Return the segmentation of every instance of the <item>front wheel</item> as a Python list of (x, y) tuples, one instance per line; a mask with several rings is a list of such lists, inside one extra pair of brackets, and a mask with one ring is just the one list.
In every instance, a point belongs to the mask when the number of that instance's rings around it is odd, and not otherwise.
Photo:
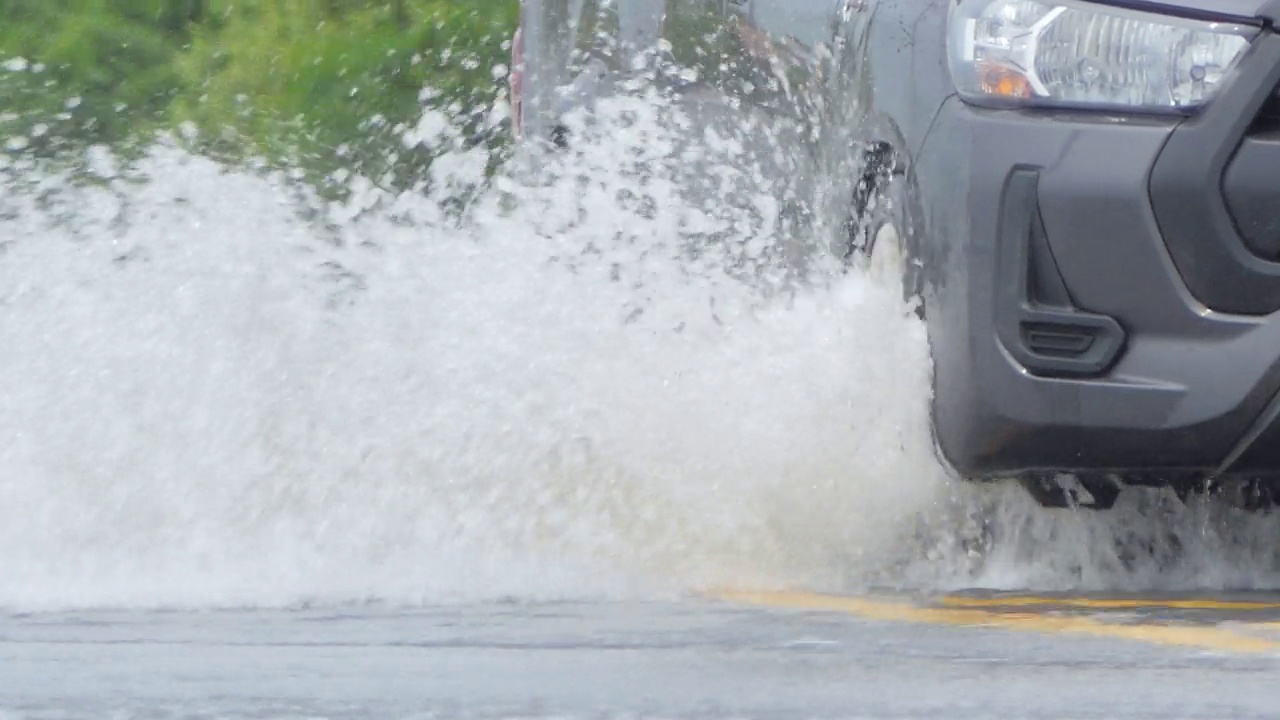
[(919, 225), (917, 204), (914, 200), (909, 174), (896, 162), (893, 152), (882, 147), (869, 151), (862, 177), (855, 189), (847, 232), (846, 263), (863, 266), (872, 282), (881, 283), (901, 282), (904, 300), (912, 305), (915, 314), (924, 320), (923, 270), (917, 253)]

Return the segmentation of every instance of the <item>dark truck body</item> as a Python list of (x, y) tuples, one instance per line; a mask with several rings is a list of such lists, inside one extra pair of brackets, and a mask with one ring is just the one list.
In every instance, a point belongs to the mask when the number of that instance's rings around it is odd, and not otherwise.
[[(1145, 113), (1086, 109), (984, 107), (958, 98), (946, 57), (949, 0), (631, 0), (625, 19), (610, 15), (610, 7), (583, 0), (526, 0), (525, 28), (539, 39), (523, 51), (540, 93), (525, 96), (523, 128), (533, 136), (550, 132), (558, 112), (591, 94), (586, 85), (575, 101), (556, 106), (548, 89), (571, 84), (583, 58), (602, 51), (599, 76), (626, 72), (632, 57), (662, 39), (679, 63), (702, 65), (701, 79), (740, 113), (763, 111), (811, 129), (820, 140), (807, 145), (809, 169), (821, 177), (845, 179), (844, 190), (826, 202), (844, 203), (855, 222), (866, 210), (868, 193), (886, 196), (893, 210), (888, 216), (909, 259), (903, 287), (922, 296), (935, 368), (933, 414), (937, 446), (943, 459), (966, 479), (1020, 477), (1047, 503), (1063, 500), (1049, 479), (1070, 473), (1105, 504), (1123, 482), (1191, 488), (1216, 479), (1244, 479), (1272, 486), (1280, 470), (1280, 39), (1280, 0), (1118, 1), (1103, 5), (1248, 24), (1259, 30), (1244, 58), (1213, 100), (1194, 113)], [(621, 42), (600, 47), (601, 32), (551, 37), (544, 28), (576, 17), (580, 28), (613, 16)], [(877, 252), (869, 239), (858, 250)]]

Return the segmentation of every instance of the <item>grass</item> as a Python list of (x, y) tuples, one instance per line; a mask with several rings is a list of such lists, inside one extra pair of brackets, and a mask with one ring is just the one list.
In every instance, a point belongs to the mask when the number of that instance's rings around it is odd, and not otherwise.
[(0, 0), (0, 63), (0, 140), (10, 151), (50, 157), (93, 143), (124, 147), (144, 142), (158, 131), (184, 128), (205, 150), (229, 157), (255, 155), (301, 167), (317, 181), (340, 167), (392, 187), (406, 188), (416, 182), (439, 148), (405, 145), (401, 136), (429, 106), (447, 112), (464, 130), (463, 139), (501, 150), (502, 136), (486, 128), (485, 115), (505, 79), (500, 71), (509, 61), (509, 39), (518, 19), (518, 0)]

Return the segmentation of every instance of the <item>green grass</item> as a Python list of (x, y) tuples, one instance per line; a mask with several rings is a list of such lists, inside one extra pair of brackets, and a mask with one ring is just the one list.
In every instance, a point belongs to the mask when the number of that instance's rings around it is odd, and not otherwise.
[[(0, 141), (23, 136), (22, 152), (50, 156), (88, 144), (105, 143), (119, 147), (145, 141), (157, 131), (193, 127), (202, 148), (226, 157), (263, 156), (274, 162), (299, 166), (317, 180), (339, 167), (393, 187), (410, 187), (437, 150), (404, 147), (400, 130), (416, 122), (426, 103), (450, 111), (470, 139), (500, 150), (502, 135), (484, 132), (483, 116), (505, 79), (493, 71), (509, 61), (508, 41), (518, 19), (518, 0), (0, 0), (0, 61), (9, 60), (10, 71), (0, 70)], [(19, 72), (14, 57), (28, 62)]]

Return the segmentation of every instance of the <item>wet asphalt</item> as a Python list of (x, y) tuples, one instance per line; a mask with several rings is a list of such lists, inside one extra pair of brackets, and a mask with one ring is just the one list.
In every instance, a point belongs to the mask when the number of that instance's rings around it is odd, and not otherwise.
[(500, 603), (407, 609), (355, 607), (269, 611), (149, 612), (135, 611), (4, 615), (0, 620), (0, 718), (696, 718), (1270, 718), (1280, 716), (1280, 605), (1274, 596), (1114, 598), (948, 596), (940, 598), (835, 598), (799, 593), (762, 593), (645, 603)]

